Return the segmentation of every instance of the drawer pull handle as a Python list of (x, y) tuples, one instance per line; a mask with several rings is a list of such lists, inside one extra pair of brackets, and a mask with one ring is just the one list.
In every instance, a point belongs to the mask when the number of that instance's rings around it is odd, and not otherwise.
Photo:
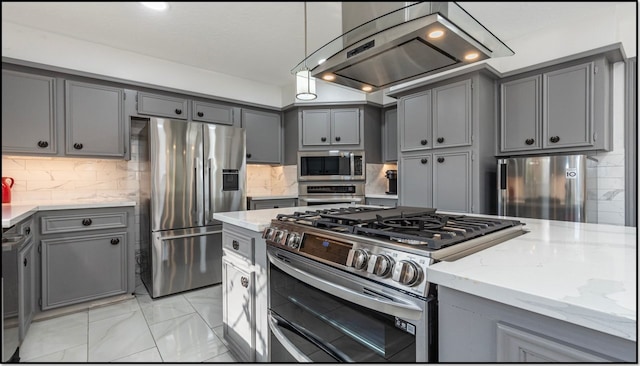
[(47, 146), (49, 145), (47, 141), (40, 141), (37, 143), (38, 147), (43, 148), (49, 147)]
[(445, 158), (443, 157), (438, 157), (437, 161), (440, 163), (443, 163), (445, 160)]
[(235, 240), (232, 241), (232, 246), (234, 250), (238, 250), (239, 248), (239, 242)]
[(74, 146), (73, 144), (74, 149), (81, 150), (83, 148), (83, 144), (81, 143), (74, 143)]
[(82, 220), (82, 225), (86, 226), (90, 226), (92, 224), (92, 220), (89, 218), (85, 219)]
[(241, 279), (241, 285), (246, 288), (248, 287), (249, 283), (249, 281), (247, 277), (242, 276)]
[(444, 138), (443, 137), (439, 137), (437, 140), (438, 143), (442, 143), (444, 142)]
[(422, 164), (426, 164), (428, 163), (428, 159), (426, 158), (422, 158), (421, 161)]
[(25, 232), (28, 236), (29, 235), (31, 231), (30, 227), (26, 227)]
[(421, 142), (421, 145), (425, 146), (423, 145), (427, 145), (428, 141), (426, 139), (422, 139), (424, 140), (421, 140), (420, 144)]
[(525, 142), (527, 145), (531, 145), (535, 142), (534, 139), (526, 139)]
[(202, 112), (197, 112), (197, 114), (199, 117), (203, 117), (204, 115), (204, 113)]
[(176, 107), (175, 112), (177, 115), (178, 115), (182, 114), (182, 110), (177, 108)]
[(119, 244), (120, 240), (117, 238), (112, 238), (110, 241), (110, 242), (112, 245), (116, 245)]
[(28, 262), (26, 257), (25, 259), (24, 257), (23, 263), (26, 268)]

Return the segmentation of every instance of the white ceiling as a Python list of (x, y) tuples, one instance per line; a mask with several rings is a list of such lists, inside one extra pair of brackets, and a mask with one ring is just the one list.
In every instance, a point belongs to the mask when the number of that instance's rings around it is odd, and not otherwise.
[[(9, 22), (166, 60), (277, 86), (283, 86), (292, 82), (291, 70), (304, 58), (304, 8), (301, 2), (171, 2), (169, 11), (161, 13), (150, 11), (136, 2), (2, 2), (2, 22)], [(615, 11), (616, 2), (460, 2), (459, 4), (508, 46), (510, 40), (533, 33), (543, 28), (574, 21), (601, 13)], [(307, 11), (309, 53), (341, 34), (340, 2), (310, 2)]]

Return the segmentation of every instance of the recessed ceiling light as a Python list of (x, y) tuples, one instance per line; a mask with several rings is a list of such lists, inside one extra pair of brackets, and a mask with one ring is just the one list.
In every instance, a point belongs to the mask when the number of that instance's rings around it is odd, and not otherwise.
[(362, 87), (362, 90), (366, 92), (368, 92), (372, 91), (372, 87), (370, 86), (366, 86)]
[(429, 38), (436, 39), (434, 38), (438, 38), (442, 36), (443, 36), (444, 32), (441, 30), (437, 30), (432, 32), (431, 32), (428, 34)]
[(322, 79), (329, 81), (331, 81), (335, 80), (335, 75), (331, 74), (327, 74), (322, 76)]
[(167, 10), (169, 6), (167, 2), (141, 2), (142, 5), (148, 8), (158, 11), (162, 11)]
[(475, 53), (470, 53), (464, 56), (466, 57), (463, 57), (467, 60), (473, 60), (477, 58), (478, 58), (479, 54), (474, 52)]

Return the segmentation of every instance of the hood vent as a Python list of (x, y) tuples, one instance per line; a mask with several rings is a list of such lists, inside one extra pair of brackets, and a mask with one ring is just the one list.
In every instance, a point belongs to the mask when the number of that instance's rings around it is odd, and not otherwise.
[(494, 57), (514, 55), (513, 51), (478, 22), (455, 2), (344, 2), (343, 7), (343, 29), (350, 29), (310, 55), (291, 71), (295, 73), (307, 65), (311, 70), (311, 76), (367, 92), (371, 92), (447, 70)]

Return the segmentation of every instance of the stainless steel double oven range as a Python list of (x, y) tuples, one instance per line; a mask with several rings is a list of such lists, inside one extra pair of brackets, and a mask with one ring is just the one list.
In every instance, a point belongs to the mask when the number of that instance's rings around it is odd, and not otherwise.
[(429, 283), (426, 273), (428, 267), (439, 261), (452, 261), (524, 233), (523, 223), (513, 220), (444, 214), (428, 208), (404, 207), (391, 208), (339, 205), (340, 208), (300, 211), (289, 215), (279, 214), (264, 231), (268, 255), (270, 352), (272, 362), (438, 362), (437, 329), (437, 285)]

